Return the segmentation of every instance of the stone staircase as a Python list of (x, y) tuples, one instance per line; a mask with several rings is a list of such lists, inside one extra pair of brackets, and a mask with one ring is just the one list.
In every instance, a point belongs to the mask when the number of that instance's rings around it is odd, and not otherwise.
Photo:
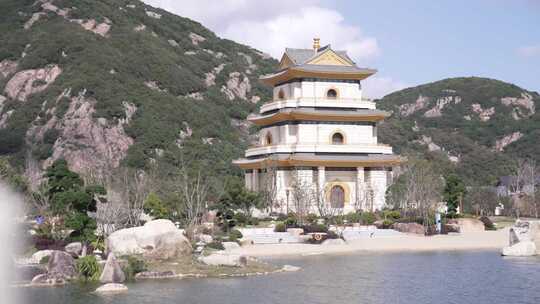
[(243, 239), (251, 240), (255, 244), (268, 244), (291, 243), (299, 243), (303, 242), (299, 236), (292, 234), (288, 232), (274, 232), (272, 228), (245, 228), (243, 229), (239, 229), (243, 235)]

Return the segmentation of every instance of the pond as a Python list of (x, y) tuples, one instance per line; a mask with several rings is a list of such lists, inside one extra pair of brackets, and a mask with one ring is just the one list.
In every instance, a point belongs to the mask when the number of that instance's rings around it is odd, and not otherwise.
[(497, 251), (470, 252), (385, 253), (377, 254), (371, 253), (279, 259), (269, 260), (276, 264), (289, 264), (302, 267), (302, 271), (291, 273), (281, 273), (264, 276), (241, 278), (211, 279), (192, 279), (161, 281), (152, 281), (128, 284), (129, 293), (103, 296), (91, 292), (96, 287), (74, 285), (56, 288), (21, 288), (23, 303), (56, 304), (64, 303), (77, 304), (121, 303), (140, 304), (180, 303), (184, 304), (197, 303), (248, 303), (252, 304), (275, 303), (385, 303), (476, 303), (540, 303), (540, 258), (503, 258)]

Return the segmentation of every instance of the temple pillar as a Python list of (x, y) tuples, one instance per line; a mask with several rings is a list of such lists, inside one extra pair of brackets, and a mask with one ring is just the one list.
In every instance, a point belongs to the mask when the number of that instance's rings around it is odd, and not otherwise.
[(252, 191), (258, 191), (259, 189), (259, 169), (253, 169), (252, 174)]
[(250, 171), (245, 171), (245, 188), (248, 190), (252, 191), (252, 172)]
[(317, 187), (318, 185), (318, 190), (319, 194), (322, 194), (324, 191), (326, 180), (325, 166), (321, 166), (319, 167), (318, 168), (318, 182)]
[(365, 174), (364, 167), (357, 167), (356, 173), (355, 186), (355, 197), (354, 202), (355, 206), (353, 206), (357, 209), (364, 210), (366, 206), (365, 205), (366, 197), (365, 176)]
[(386, 201), (385, 195), (387, 187), (387, 171), (383, 168), (372, 168), (370, 171), (370, 185), (372, 189), (373, 193), (373, 210), (381, 210), (385, 205)]

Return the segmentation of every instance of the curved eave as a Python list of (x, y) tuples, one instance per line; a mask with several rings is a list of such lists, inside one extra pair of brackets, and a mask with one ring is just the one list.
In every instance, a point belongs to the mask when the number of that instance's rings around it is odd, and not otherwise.
[(268, 125), (283, 121), (335, 121), (346, 122), (369, 121), (375, 122), (383, 120), (390, 115), (389, 113), (382, 111), (375, 110), (366, 112), (352, 112), (338, 111), (334, 112), (330, 111), (318, 111), (287, 110), (267, 115), (260, 116), (258, 115), (252, 115), (248, 117), (248, 120), (253, 123), (260, 126)]
[(407, 160), (397, 155), (392, 155), (391, 157), (387, 157), (384, 159), (375, 158), (371, 159), (356, 160), (344, 159), (324, 159), (304, 157), (296, 157), (292, 156), (285, 159), (272, 159), (268, 158), (252, 159), (241, 159), (233, 161), (233, 164), (245, 170), (252, 169), (259, 169), (273, 167), (295, 167), (299, 166), (314, 167), (322, 166), (329, 167), (396, 167)]
[(363, 80), (377, 72), (377, 70), (371, 69), (363, 69), (355, 71), (315, 71), (307, 70), (303, 68), (299, 67), (290, 67), (290, 68), (273, 74), (260, 77), (260, 81), (270, 86), (276, 86), (277, 84), (285, 82), (291, 79), (298, 78), (311, 78), (334, 79), (359, 80)]

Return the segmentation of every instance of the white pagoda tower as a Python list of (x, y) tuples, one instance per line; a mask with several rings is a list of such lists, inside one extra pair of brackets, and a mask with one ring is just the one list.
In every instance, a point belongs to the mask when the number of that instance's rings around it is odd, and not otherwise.
[[(392, 177), (392, 167), (400, 164), (401, 158), (393, 153), (392, 147), (377, 143), (377, 124), (390, 114), (377, 110), (374, 102), (362, 98), (361, 81), (374, 74), (376, 70), (357, 67), (345, 51), (333, 50), (330, 45), (320, 47), (319, 39), (315, 37), (312, 49), (287, 49), (281, 59), (279, 72), (261, 77), (261, 81), (273, 87), (273, 100), (262, 104), (259, 115), (249, 115), (248, 120), (260, 127), (259, 144), (246, 150), (245, 158), (233, 162), (245, 171), (245, 183), (247, 188), (254, 191), (273, 191), (274, 209), (283, 212), (294, 211), (294, 196), (299, 187), (317, 193), (326, 206), (346, 212), (357, 210), (374, 211), (385, 207), (385, 193)], [(311, 212), (316, 212), (315, 206), (311, 206)]]

